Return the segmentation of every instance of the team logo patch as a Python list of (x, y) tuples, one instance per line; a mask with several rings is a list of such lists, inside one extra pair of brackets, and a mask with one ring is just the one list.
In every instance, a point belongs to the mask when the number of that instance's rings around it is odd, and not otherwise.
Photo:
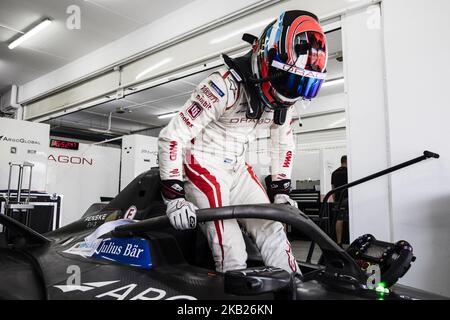
[(202, 113), (203, 109), (198, 103), (194, 102), (187, 110), (187, 112), (189, 115), (193, 120), (195, 119)]
[(218, 93), (220, 97), (224, 97), (225, 94), (223, 92), (212, 80), (207, 83), (212, 87), (210, 88), (212, 88)]

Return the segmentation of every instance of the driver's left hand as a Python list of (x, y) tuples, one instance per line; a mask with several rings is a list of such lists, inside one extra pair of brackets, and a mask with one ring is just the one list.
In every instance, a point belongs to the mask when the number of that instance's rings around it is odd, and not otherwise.
[(296, 208), (298, 208), (298, 205), (296, 201), (292, 199), (286, 194), (276, 194), (274, 198), (274, 204), (287, 204), (292, 206)]

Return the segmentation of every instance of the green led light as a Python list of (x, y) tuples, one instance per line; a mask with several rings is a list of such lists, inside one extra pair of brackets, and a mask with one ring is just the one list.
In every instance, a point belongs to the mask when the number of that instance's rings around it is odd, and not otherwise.
[(384, 294), (385, 292), (385, 288), (381, 286), (377, 286), (375, 290), (376, 292)]
[(386, 283), (382, 282), (381, 281), (375, 289), (375, 291), (381, 295), (388, 294), (389, 294), (390, 290), (386, 288)]

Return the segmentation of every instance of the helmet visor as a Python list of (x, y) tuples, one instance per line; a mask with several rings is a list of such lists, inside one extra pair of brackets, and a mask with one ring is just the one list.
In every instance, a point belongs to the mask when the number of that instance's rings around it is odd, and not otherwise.
[(276, 75), (271, 82), (273, 87), (278, 94), (290, 99), (298, 99), (302, 97), (305, 99), (311, 99), (316, 97), (325, 79), (326, 73), (327, 55), (325, 35), (322, 33), (311, 31), (299, 33), (295, 36), (293, 46), (295, 49), (288, 61), (290, 63), (284, 63), (278, 56), (273, 60), (269, 69), (269, 75)]
[(283, 73), (275, 72), (277, 75), (271, 82), (277, 93), (289, 99), (298, 99), (302, 97), (305, 99), (311, 99), (316, 97), (325, 79), (326, 75), (325, 73), (310, 71), (276, 61), (272, 61), (272, 68), (284, 71)]
[(295, 56), (295, 65), (306, 70), (318, 72), (325, 72), (327, 61), (326, 39), (324, 33), (314, 32), (303, 32), (297, 35), (294, 40)]

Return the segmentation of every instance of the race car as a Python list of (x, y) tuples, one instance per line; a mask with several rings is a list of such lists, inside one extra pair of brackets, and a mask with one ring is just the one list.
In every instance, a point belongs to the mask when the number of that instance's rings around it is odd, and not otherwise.
[(302, 275), (292, 276), (283, 270), (264, 265), (256, 246), (244, 232), (248, 254), (247, 269), (219, 273), (214, 271), (214, 264), (206, 238), (198, 228), (190, 231), (177, 231), (172, 228), (165, 214), (165, 206), (160, 195), (158, 170), (151, 170), (139, 176), (133, 181), (108, 204), (95, 204), (77, 221), (43, 236), (6, 215), (0, 215), (0, 222), (8, 232), (9, 245), (0, 249), (0, 299), (104, 299), (127, 300), (188, 300), (265, 299), (438, 299), (443, 298), (432, 294), (396, 285), (396, 281), (407, 272), (414, 258), (411, 246), (405, 241), (392, 244), (376, 240), (373, 236), (367, 235), (356, 240), (347, 251), (336, 245), (317, 224), (299, 210), (286, 205), (250, 205), (198, 210), (198, 222), (240, 218), (269, 219), (290, 225), (320, 247), (322, 256), (317, 264), (298, 261)]

